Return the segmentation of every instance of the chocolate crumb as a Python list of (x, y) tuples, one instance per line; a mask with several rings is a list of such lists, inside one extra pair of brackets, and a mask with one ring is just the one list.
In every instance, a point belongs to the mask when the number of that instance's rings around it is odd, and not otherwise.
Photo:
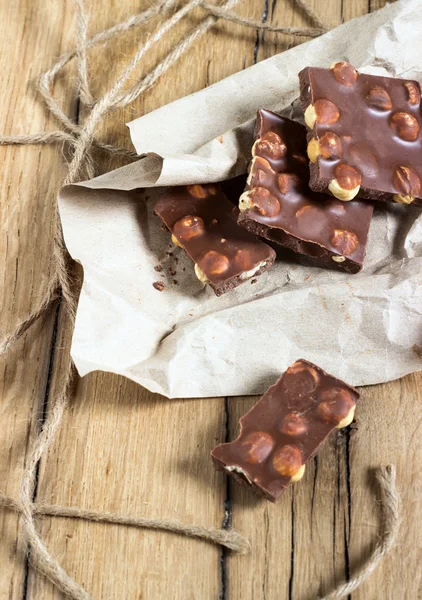
[(160, 272), (162, 271), (163, 267), (159, 264), (155, 266), (154, 269), (155, 271)]
[(169, 256), (173, 256), (173, 252), (171, 251), (166, 251), (166, 254)]
[(257, 279), (252, 279), (251, 282), (251, 284), (255, 284), (257, 281)]
[(154, 288), (161, 292), (165, 290), (166, 288), (165, 284), (161, 281), (157, 281), (152, 284)]
[(176, 286), (178, 283), (179, 282), (175, 279), (174, 278), (173, 282)]
[(169, 270), (169, 275), (173, 277), (177, 274), (177, 272), (173, 270)]
[(162, 223), (161, 228), (162, 230), (168, 232), (168, 228), (163, 224)]

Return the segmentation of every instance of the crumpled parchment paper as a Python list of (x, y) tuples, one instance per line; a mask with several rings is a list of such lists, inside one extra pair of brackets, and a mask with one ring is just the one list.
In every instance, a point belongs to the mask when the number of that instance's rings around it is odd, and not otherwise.
[[(290, 104), (298, 97), (298, 72), (307, 65), (326, 66), (335, 60), (347, 60), (363, 71), (422, 80), (422, 1), (401, 0), (375, 13), (350, 21), (325, 35), (262, 62), (197, 93), (167, 105), (128, 124), (137, 153), (144, 156), (135, 163), (81, 184), (64, 187), (58, 197), (66, 244), (73, 258), (83, 264), (84, 276), (71, 353), (81, 376), (98, 369), (125, 375), (152, 391), (171, 397), (206, 397), (262, 393), (289, 364), (301, 357), (318, 363), (321, 367), (355, 385), (372, 384), (391, 380), (422, 368), (422, 216), (418, 208), (394, 205), (377, 207), (371, 228), (365, 267), (359, 276), (311, 267), (281, 257), (274, 268), (261, 276), (256, 284), (247, 283), (220, 298), (195, 278), (192, 264), (181, 249), (169, 247), (169, 237), (153, 214), (153, 202), (163, 185), (219, 181), (244, 172), (249, 159), (255, 113), (260, 106), (291, 114)], [(163, 280), (167, 290), (158, 292), (152, 283)], [(153, 268), (160, 263), (164, 267), (161, 274)]]

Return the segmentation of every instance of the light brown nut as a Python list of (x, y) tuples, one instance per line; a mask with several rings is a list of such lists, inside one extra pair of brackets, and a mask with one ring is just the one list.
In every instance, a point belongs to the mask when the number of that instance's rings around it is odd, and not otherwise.
[(405, 112), (396, 112), (391, 116), (390, 124), (393, 130), (397, 136), (401, 139), (405, 141), (415, 141), (418, 137), (420, 129), (419, 123), (415, 117)]
[(278, 185), (280, 192), (284, 195), (291, 191), (292, 191), (300, 186), (300, 179), (297, 174), (289, 173), (281, 173), (278, 178)]
[(329, 191), (338, 199), (344, 201), (351, 201), (359, 192), (362, 179), (361, 174), (353, 167), (345, 163), (340, 163), (335, 170), (335, 174), (336, 178), (331, 181), (328, 187)]
[(241, 195), (239, 202), (239, 208), (241, 212), (250, 209), (254, 209), (263, 216), (271, 218), (278, 214), (280, 211), (280, 204), (277, 198), (269, 192), (266, 188), (260, 187), (256, 187)]
[(388, 93), (385, 89), (380, 86), (376, 86), (370, 90), (366, 97), (368, 105), (375, 109), (383, 111), (388, 111), (392, 109), (392, 101)]
[(328, 422), (338, 425), (349, 415), (351, 409), (355, 407), (355, 402), (350, 392), (344, 388), (338, 387), (333, 387), (322, 392), (320, 396), (320, 402), (317, 407), (317, 412), (322, 419)]
[(343, 61), (335, 63), (331, 66), (334, 75), (337, 81), (342, 84), (348, 86), (352, 86), (356, 82), (358, 75), (357, 70), (348, 62)]
[(421, 189), (421, 181), (418, 175), (412, 168), (404, 166), (398, 166), (395, 170), (393, 178), (393, 184), (399, 195), (406, 197), (412, 197), (419, 196)]
[(205, 274), (210, 275), (221, 275), (227, 271), (230, 265), (229, 259), (224, 255), (218, 252), (213, 250), (208, 250), (210, 251), (205, 251), (198, 261), (199, 267)]
[(274, 441), (269, 433), (259, 431), (257, 432), (253, 432), (247, 435), (241, 442), (240, 447), (243, 459), (250, 464), (259, 464), (265, 461), (271, 452), (274, 446)]
[(347, 416), (345, 417), (340, 421), (336, 427), (336, 429), (340, 429), (346, 427), (351, 424), (354, 418), (356, 407), (357, 406), (353, 406), (350, 410)]
[(415, 105), (419, 104), (421, 97), (420, 90), (418, 86), (413, 82), (411, 81), (406, 81), (408, 82), (404, 82), (404, 84), (407, 90), (408, 96), (408, 100), (409, 104), (414, 105)]
[(187, 215), (176, 222), (173, 228), (174, 234), (183, 241), (187, 241), (202, 234), (204, 232), (205, 228), (204, 222), (202, 218), (194, 215)]
[(188, 185), (187, 188), (188, 191), (193, 197), (198, 198), (206, 198), (208, 195), (207, 191), (205, 187), (199, 184), (194, 184), (196, 185)]
[(258, 156), (253, 158), (250, 168), (250, 172), (247, 181), (247, 185), (251, 187), (265, 187), (265, 182), (269, 183), (273, 178), (276, 174), (267, 160), (260, 156)]
[(235, 259), (236, 262), (244, 272), (248, 272), (258, 265), (257, 264), (256, 259), (251, 251), (247, 249), (240, 249), (236, 252)]
[(342, 263), (346, 261), (346, 257), (344, 256), (331, 256), (332, 260), (337, 263)]
[(315, 101), (314, 106), (316, 114), (316, 119), (319, 124), (332, 124), (338, 121), (340, 116), (340, 112), (337, 106), (332, 102), (326, 99), (319, 99)]
[(327, 132), (321, 137), (319, 141), (319, 145), (320, 153), (323, 158), (327, 160), (336, 160), (342, 157), (343, 150), (342, 149), (342, 144), (339, 136), (332, 132)]
[(284, 445), (274, 455), (272, 461), (273, 467), (278, 474), (284, 477), (292, 478), (299, 472), (303, 465), (301, 450), (296, 446), (291, 444)]
[(283, 389), (299, 398), (310, 395), (316, 388), (319, 381), (319, 374), (315, 369), (301, 361), (297, 361), (286, 370), (282, 380)]
[(331, 239), (331, 244), (343, 255), (350, 256), (354, 252), (358, 245), (359, 241), (357, 237), (353, 232), (339, 229), (335, 229), (333, 235)]
[(413, 196), (398, 194), (394, 195), (393, 196), (393, 200), (398, 203), (403, 204), (411, 204), (413, 203), (415, 199)]
[(311, 129), (313, 129), (317, 120), (317, 117), (314, 105), (310, 104), (306, 109), (304, 113), (304, 117), (306, 125)]
[(263, 155), (271, 159), (277, 160), (281, 158), (286, 155), (287, 151), (287, 146), (283, 141), (280, 136), (275, 133), (270, 131), (265, 134), (260, 138), (256, 140), (252, 148), (252, 156), (261, 156)]
[(177, 246), (181, 248), (183, 248), (183, 246), (175, 236), (176, 235), (172, 234), (171, 239), (173, 243)]
[(303, 435), (307, 431), (307, 427), (306, 423), (304, 419), (301, 415), (296, 412), (291, 412), (286, 415), (281, 424), (280, 429), (283, 434), (296, 437)]
[(312, 138), (309, 142), (307, 148), (307, 152), (309, 159), (312, 163), (316, 163), (318, 158), (319, 157), (321, 153), (320, 148), (320, 143), (318, 139), (316, 138)]

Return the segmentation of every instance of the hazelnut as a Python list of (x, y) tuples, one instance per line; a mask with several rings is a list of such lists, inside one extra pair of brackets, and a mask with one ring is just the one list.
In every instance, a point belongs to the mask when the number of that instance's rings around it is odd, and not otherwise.
[[(239, 207), (241, 211), (247, 210), (249, 208), (253, 208), (263, 216), (271, 218), (278, 214), (280, 211), (280, 204), (277, 198), (264, 187), (256, 187), (240, 196)], [(247, 208), (243, 207), (247, 205)]]
[(300, 179), (297, 174), (289, 173), (281, 173), (278, 178), (278, 185), (280, 192), (284, 195), (296, 188), (301, 184)]
[(332, 260), (337, 263), (342, 263), (346, 261), (346, 257), (344, 256), (331, 256)]
[(388, 111), (392, 109), (392, 101), (387, 91), (383, 87), (377, 86), (370, 90), (366, 97), (367, 102), (372, 108), (383, 111)]
[(205, 229), (204, 220), (200, 217), (192, 215), (187, 215), (176, 222), (173, 228), (174, 234), (178, 236), (181, 240), (189, 240), (203, 233)]
[(411, 196), (407, 195), (397, 194), (393, 196), (393, 200), (398, 203), (405, 204), (410, 204), (414, 202), (415, 198)]
[(209, 282), (209, 280), (205, 274), (201, 269), (197, 263), (195, 263), (194, 267), (194, 271), (196, 276), (201, 283), (208, 284)]
[(287, 369), (283, 377), (283, 388), (293, 394), (298, 398), (307, 396), (315, 390), (319, 381), (319, 374), (315, 369), (301, 361), (297, 361)]
[(287, 151), (287, 146), (280, 137), (274, 132), (270, 131), (265, 134), (260, 138), (256, 140), (252, 148), (252, 156), (262, 155), (263, 154), (269, 158), (276, 160), (281, 158), (286, 155)]
[(334, 229), (334, 234), (331, 240), (331, 244), (343, 255), (350, 255), (354, 252), (358, 245), (359, 241), (356, 235), (352, 232), (346, 230)]
[(193, 197), (198, 198), (206, 198), (208, 195), (206, 188), (206, 187), (199, 184), (194, 184), (196, 185), (190, 185), (186, 186), (186, 187), (188, 191)]
[(404, 83), (408, 93), (408, 100), (409, 104), (413, 105), (417, 105), (420, 101), (421, 96), (419, 87), (418, 87), (416, 83), (411, 81), (409, 81)]
[[(401, 196), (406, 197), (414, 197), (419, 195), (421, 190), (421, 182), (419, 177), (415, 171), (411, 167), (400, 166), (395, 169), (393, 181), (394, 186)], [(410, 203), (409, 201), (404, 203)]]
[(270, 434), (260, 431), (256, 432), (253, 432), (247, 435), (241, 442), (241, 450), (243, 459), (250, 464), (259, 464), (265, 461), (271, 452), (274, 446), (274, 441)]
[(336, 178), (331, 181), (328, 187), (329, 191), (338, 199), (344, 201), (350, 201), (358, 194), (362, 178), (359, 172), (351, 166), (345, 163), (340, 163), (335, 170), (335, 174)]
[(315, 207), (310, 205), (305, 205), (303, 206), (297, 210), (295, 214), (296, 218), (300, 219), (307, 215), (309, 215), (314, 212)]
[(317, 407), (317, 413), (326, 421), (339, 425), (345, 418), (349, 416), (351, 409), (355, 407), (355, 402), (349, 391), (343, 388), (338, 387), (334, 387), (322, 392), (320, 396), (320, 402)]
[(172, 234), (171, 239), (173, 243), (177, 246), (181, 248), (183, 248), (182, 244), (179, 241), (175, 236), (176, 235)]
[(309, 129), (313, 129), (317, 120), (317, 117), (314, 105), (310, 104), (306, 109), (304, 113), (304, 116), (305, 122)]
[(316, 138), (312, 138), (308, 144), (307, 148), (307, 152), (309, 159), (312, 163), (316, 163), (318, 157), (321, 153), (320, 148), (320, 143), (318, 139)]
[(254, 257), (251, 251), (246, 249), (241, 249), (236, 252), (235, 258), (236, 262), (240, 267), (244, 271), (249, 271), (256, 266), (256, 257)]
[(316, 114), (316, 119), (319, 124), (332, 124), (338, 121), (340, 116), (340, 112), (337, 106), (332, 102), (328, 100), (324, 99), (319, 99), (315, 102), (314, 106)]
[(340, 429), (346, 427), (351, 424), (354, 418), (356, 406), (353, 406), (348, 413), (345, 418), (340, 421), (336, 427), (336, 429)]
[(327, 160), (336, 160), (342, 157), (342, 145), (339, 136), (332, 132), (327, 132), (321, 137), (319, 141), (320, 153), (322, 157)]
[(288, 444), (280, 448), (274, 455), (272, 461), (273, 467), (278, 474), (284, 477), (292, 478), (297, 475), (303, 466), (302, 461), (302, 455), (300, 450), (297, 446)]
[(226, 272), (230, 266), (230, 262), (228, 258), (224, 255), (218, 252), (213, 250), (208, 250), (210, 251), (205, 251), (198, 261), (199, 267), (204, 273), (217, 276), (222, 274)]
[(305, 421), (301, 415), (296, 412), (291, 412), (286, 415), (281, 424), (280, 429), (283, 434), (296, 437), (303, 435), (307, 431), (307, 427)]
[(251, 187), (264, 186), (268, 175), (269, 174), (271, 178), (275, 176), (275, 172), (273, 170), (269, 162), (265, 158), (258, 156), (259, 157), (254, 157), (251, 164), (250, 171), (247, 181), (247, 185)]
[(415, 117), (405, 112), (396, 112), (391, 116), (390, 124), (396, 135), (401, 139), (405, 141), (415, 141), (418, 137), (420, 129), (419, 123)]
[(348, 62), (343, 61), (335, 63), (331, 66), (334, 75), (337, 81), (342, 84), (348, 86), (352, 86), (356, 82), (358, 75), (357, 70)]

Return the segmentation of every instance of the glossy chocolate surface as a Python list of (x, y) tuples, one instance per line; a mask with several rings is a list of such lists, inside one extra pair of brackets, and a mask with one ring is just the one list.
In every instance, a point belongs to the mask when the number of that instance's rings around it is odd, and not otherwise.
[(256, 493), (274, 502), (291, 482), (293, 474), (312, 457), (327, 437), (355, 407), (359, 394), (356, 389), (328, 374), (319, 367), (305, 360), (299, 360), (290, 366), (275, 384), (268, 390), (251, 410), (240, 419), (240, 434), (235, 441), (217, 446), (211, 453), (216, 468), (234, 476), (239, 482), (247, 485)]
[(171, 187), (160, 197), (155, 206), (155, 211), (192, 260), (198, 267), (218, 296), (226, 292), (247, 280), (260, 274), (273, 264), (275, 257), (274, 250), (237, 224), (238, 208), (231, 203), (221, 190), (218, 184), (197, 185)]
[[(338, 177), (345, 165), (357, 172), (353, 180), (360, 183), (359, 197), (385, 201), (398, 201), (422, 205), (422, 138), (421, 97), (419, 84), (415, 81), (364, 74), (360, 74), (348, 63), (339, 63), (331, 69), (315, 68), (306, 68), (299, 74), (303, 111), (311, 104), (318, 106), (316, 123), (312, 129), (308, 127), (308, 141), (315, 138), (319, 140), (327, 133), (334, 133), (341, 140), (341, 152), (333, 157), (318, 157), (316, 163), (311, 165), (311, 176), (310, 185), (314, 190), (327, 192), (330, 182)], [(333, 106), (324, 102), (325, 99), (339, 109), (337, 115), (333, 111)], [(397, 199), (397, 195), (403, 196), (404, 200)]]
[(255, 206), (239, 214), (239, 224), (257, 234), (314, 259), (350, 272), (356, 272), (361, 269), (365, 255), (367, 238), (373, 210), (372, 203), (358, 200), (345, 203), (324, 194), (313, 192), (309, 187), (309, 170), (306, 152), (306, 130), (302, 125), (279, 116), (269, 110), (258, 110), (253, 153), (254, 157), (251, 164), (246, 196)]

